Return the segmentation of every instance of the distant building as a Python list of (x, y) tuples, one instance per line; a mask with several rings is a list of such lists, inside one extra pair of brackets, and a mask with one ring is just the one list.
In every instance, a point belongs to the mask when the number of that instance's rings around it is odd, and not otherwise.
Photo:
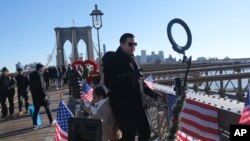
[(147, 59), (146, 50), (141, 50), (141, 54), (139, 62), (139, 64), (146, 64), (147, 63)]
[(225, 60), (229, 60), (231, 59), (227, 56), (223, 59)]
[(198, 57), (196, 61), (198, 63), (205, 63), (209, 60), (205, 57)]
[(159, 51), (158, 55), (157, 53), (156, 55), (154, 51), (150, 54), (152, 55), (146, 55), (146, 50), (141, 50), (141, 56), (138, 56), (137, 54), (136, 59), (139, 64), (153, 64), (155, 63), (160, 64), (165, 62), (164, 59), (164, 53), (163, 51)]
[(32, 62), (34, 63), (27, 64), (22, 68), (26, 71), (32, 70), (35, 70), (37, 62)]
[(219, 59), (216, 57), (212, 57), (207, 60), (211, 63), (214, 62), (217, 62)]
[(169, 57), (165, 59), (166, 63), (171, 64), (176, 63), (176, 58), (173, 58), (172, 55), (169, 55)]
[(18, 62), (16, 65), (16, 71), (18, 68), (22, 68), (23, 70), (23, 66), (22, 63)]

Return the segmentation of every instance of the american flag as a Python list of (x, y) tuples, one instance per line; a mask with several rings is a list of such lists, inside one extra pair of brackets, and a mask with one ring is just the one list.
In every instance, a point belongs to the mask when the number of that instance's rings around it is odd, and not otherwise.
[(154, 89), (153, 83), (153, 79), (151, 75), (149, 75), (144, 81), (150, 89)]
[(167, 94), (167, 98), (168, 108), (167, 106), (168, 110), (168, 115), (170, 124), (172, 124), (171, 121), (172, 123), (173, 113), (173, 108), (177, 100), (177, 96), (172, 94)]
[[(181, 117), (180, 121), (180, 125), (181, 129), (177, 132), (176, 137), (177, 135), (177, 140), (198, 140), (215, 141), (219, 140), (219, 132), (218, 121), (217, 108), (206, 104), (202, 103), (189, 99), (185, 99), (185, 104), (184, 102), (183, 110), (181, 113), (180, 117)], [(177, 96), (171, 94), (167, 94), (167, 97), (168, 107), (173, 107), (173, 105), (176, 101), (177, 100)], [(170, 113), (168, 114), (170, 121), (172, 118), (172, 114)]]
[(55, 141), (67, 141), (68, 139), (68, 121), (70, 117), (73, 117), (73, 114), (71, 112), (68, 108), (63, 101), (64, 100), (61, 100), (59, 106), (57, 113), (57, 121), (56, 126)]
[(245, 106), (242, 112), (239, 122), (241, 124), (250, 124), (250, 96), (249, 95), (250, 91), (250, 87), (248, 87), (247, 97), (245, 102)]
[(91, 102), (93, 98), (93, 88), (85, 82), (83, 85), (83, 94), (81, 95), (81, 99), (84, 101)]

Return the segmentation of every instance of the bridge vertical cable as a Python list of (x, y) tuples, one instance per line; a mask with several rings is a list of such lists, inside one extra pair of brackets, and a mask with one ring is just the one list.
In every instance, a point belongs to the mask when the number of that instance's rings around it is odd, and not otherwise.
[(58, 40), (59, 36), (59, 32), (57, 32), (56, 41), (53, 49), (51, 54), (48, 59), (48, 61), (45, 66), (45, 68), (47, 68), (49, 64), (49, 62), (50, 64), (53, 57), (53, 55), (57, 45), (56, 44)]

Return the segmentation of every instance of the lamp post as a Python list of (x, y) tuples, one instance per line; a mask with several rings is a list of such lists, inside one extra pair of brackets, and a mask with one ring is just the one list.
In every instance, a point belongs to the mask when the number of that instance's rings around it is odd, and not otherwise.
[(101, 71), (101, 56), (100, 45), (99, 34), (99, 30), (102, 26), (102, 15), (104, 15), (99, 9), (98, 11), (97, 4), (95, 4), (95, 8), (92, 12), (91, 14), (90, 12), (90, 16), (92, 16), (92, 20), (93, 26), (97, 31), (98, 45), (98, 55), (99, 59), (100, 73)]

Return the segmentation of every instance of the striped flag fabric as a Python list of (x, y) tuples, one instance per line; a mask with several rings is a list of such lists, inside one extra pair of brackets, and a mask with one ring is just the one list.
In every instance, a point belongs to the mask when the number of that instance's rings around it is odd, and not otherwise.
[(173, 108), (176, 102), (178, 97), (175, 95), (171, 94), (167, 94), (167, 97), (166, 95), (168, 106), (167, 105), (168, 110), (168, 114), (169, 120), (170, 125), (172, 125), (173, 112)]
[(91, 102), (93, 99), (93, 89), (90, 85), (85, 82), (83, 85), (83, 90), (82, 88), (83, 92), (81, 96), (81, 99), (84, 101)]
[(153, 82), (153, 80), (152, 75), (149, 75), (144, 81), (150, 89), (154, 89)]
[(188, 135), (182, 131), (177, 131), (176, 136), (177, 140), (176, 138), (176, 141), (198, 141), (198, 139), (194, 139), (194, 138)]
[(56, 128), (55, 137), (55, 141), (68, 141), (68, 121), (70, 117), (73, 117), (73, 115), (69, 109), (68, 108), (63, 101), (62, 99), (59, 104), (59, 107), (57, 113), (57, 119)]
[(219, 139), (219, 133), (220, 135), (218, 124), (218, 119), (217, 108), (211, 106), (207, 104), (201, 103), (190, 99), (186, 99), (185, 102), (183, 110), (181, 114), (180, 124), (181, 128), (181, 131), (195, 138), (200, 140), (213, 141), (218, 141)]
[[(185, 140), (189, 141), (196, 140), (217, 141), (219, 140), (219, 133), (217, 108), (212, 106), (189, 99), (186, 98), (183, 107), (183, 111), (181, 112), (180, 119), (180, 125), (181, 129), (176, 133), (177, 140)], [(167, 99), (168, 105), (169, 107), (173, 107), (169, 101), (171, 98), (168, 98)], [(176, 97), (174, 94), (175, 98), (172, 98), (173, 100), (177, 100), (177, 95)], [(169, 115), (169, 119), (172, 119), (171, 115), (170, 113)], [(169, 95), (168, 93), (167, 97), (173, 97), (173, 95), (172, 96), (168, 96)], [(175, 102), (172, 102), (173, 105)]]
[(249, 126), (250, 122), (250, 96), (249, 95), (250, 91), (250, 87), (248, 87), (247, 98), (246, 96), (245, 106), (242, 112), (239, 122), (239, 124), (248, 124)]

